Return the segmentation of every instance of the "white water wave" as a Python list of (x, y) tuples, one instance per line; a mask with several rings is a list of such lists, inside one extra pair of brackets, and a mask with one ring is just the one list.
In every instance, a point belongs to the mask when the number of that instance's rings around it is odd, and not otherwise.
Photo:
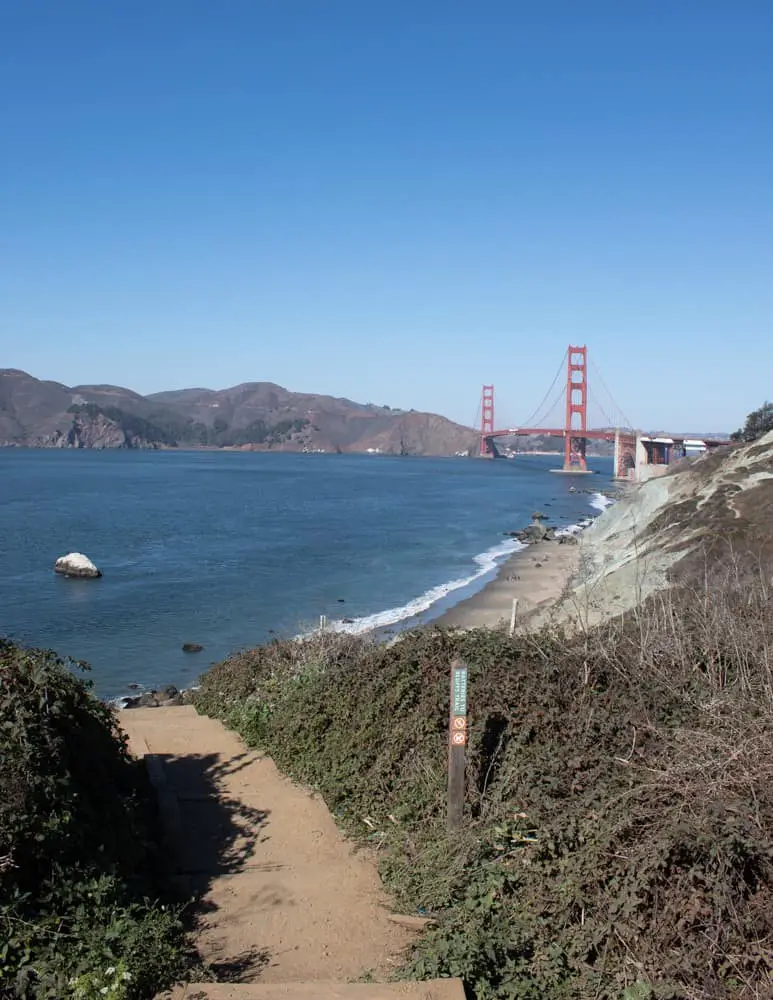
[(386, 627), (416, 616), (426, 611), (436, 603), (455, 591), (469, 586), (487, 574), (493, 572), (504, 559), (526, 546), (513, 538), (495, 546), (475, 556), (473, 560), (478, 568), (473, 573), (465, 577), (452, 580), (430, 589), (400, 607), (393, 608), (355, 619), (350, 622), (332, 621), (327, 624), (328, 631), (340, 632), (350, 634), (362, 634), (380, 628)]
[[(577, 523), (566, 526), (556, 531), (556, 536), (577, 535), (579, 534), (593, 523), (594, 517), (590, 517), (583, 519)], [(597, 492), (592, 495), (589, 502), (591, 507), (602, 513), (610, 506), (612, 506), (616, 501), (602, 493)]]
[(615, 503), (615, 500), (601, 493), (594, 493), (590, 501), (590, 505), (596, 509), (602, 512)]

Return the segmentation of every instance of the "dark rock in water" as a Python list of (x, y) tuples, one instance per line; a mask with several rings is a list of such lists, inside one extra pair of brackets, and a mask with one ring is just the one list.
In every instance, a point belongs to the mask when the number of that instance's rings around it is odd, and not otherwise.
[(71, 578), (93, 579), (101, 577), (102, 573), (93, 563), (89, 558), (81, 553), (74, 552), (57, 559), (54, 565), (54, 572), (60, 575)]
[(339, 598), (337, 599), (338, 603), (345, 603), (345, 599), (341, 598)]
[(342, 620), (344, 624), (350, 624), (354, 623), (354, 619), (350, 618), (344, 618)]
[(182, 644), (182, 650), (187, 653), (194, 653), (202, 651), (204, 649), (203, 645), (197, 643), (193, 643), (187, 642)]
[(136, 683), (132, 683), (127, 685), (129, 690), (138, 690), (140, 689), (140, 685)]

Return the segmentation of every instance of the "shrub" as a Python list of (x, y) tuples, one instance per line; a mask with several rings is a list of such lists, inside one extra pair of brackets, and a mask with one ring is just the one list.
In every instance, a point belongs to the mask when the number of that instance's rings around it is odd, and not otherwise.
[[(326, 635), (298, 643), (276, 643), (230, 658), (204, 675), (196, 706), (231, 723), (295, 778), (318, 789), (349, 832), (379, 845), (384, 877), (401, 905), (434, 914), (438, 926), (422, 937), (403, 974), (410, 977), (461, 976), (477, 1000), (644, 1000), (710, 1000), (772, 996), (773, 874), (773, 631), (767, 591), (761, 577), (756, 586), (724, 586), (653, 601), (634, 615), (580, 635), (551, 630), (509, 638), (504, 632), (424, 630), (388, 646)], [(444, 824), (449, 662), (458, 654), (469, 664), (471, 723), (467, 770), (466, 829), (450, 837)]]
[(773, 429), (773, 403), (766, 401), (760, 408), (748, 414), (743, 428), (735, 431), (731, 436), (734, 441), (752, 442), (762, 437)]
[(106, 986), (111, 997), (130, 999), (149, 996), (181, 974), (188, 960), (179, 912), (155, 900), (158, 893), (155, 817), (143, 766), (131, 760), (112, 711), (91, 695), (88, 683), (74, 673), (78, 665), (45, 651), (23, 649), (0, 639), (0, 862), (0, 995), (24, 998), (94, 996)]

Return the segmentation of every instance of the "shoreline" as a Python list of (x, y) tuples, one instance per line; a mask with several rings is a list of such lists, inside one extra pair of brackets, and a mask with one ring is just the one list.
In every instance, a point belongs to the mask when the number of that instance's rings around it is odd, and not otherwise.
[(495, 578), (479, 592), (455, 605), (429, 624), (433, 626), (458, 629), (493, 628), (509, 625), (513, 600), (518, 600), (516, 627), (521, 627), (536, 614), (557, 603), (579, 568), (580, 556), (580, 544), (562, 543), (557, 540), (535, 542), (512, 554), (501, 566)]
[(580, 569), (582, 536), (585, 530), (617, 501), (599, 491), (599, 495), (607, 497), (608, 503), (597, 514), (575, 526), (575, 531), (565, 529), (554, 538), (530, 542), (507, 558), (500, 566), (496, 576), (478, 592), (454, 605), (429, 623), (434, 626), (452, 629), (496, 628), (510, 625), (513, 601), (517, 600), (516, 617), (516, 628), (521, 628), (537, 621), (542, 622), (561, 601)]
[[(384, 631), (380, 641), (390, 643), (400, 640), (404, 634), (419, 629), (445, 628), (463, 630), (509, 626), (513, 598), (518, 599), (516, 628), (522, 628), (532, 618), (557, 604), (579, 568), (580, 548), (576, 535), (570, 535), (573, 543), (562, 543), (557, 539), (530, 543), (509, 555), (500, 565), (496, 576), (478, 592), (454, 605), (440, 615), (412, 628)], [(106, 700), (118, 709), (130, 711), (137, 708), (160, 707), (182, 704), (189, 691), (199, 687), (197, 683), (179, 690), (175, 688), (139, 689), (129, 694)], [(330, 634), (374, 635), (381, 630), (374, 628), (358, 633), (349, 633), (344, 629), (332, 627)], [(314, 630), (295, 639), (307, 638), (320, 632)]]
[[(535, 622), (543, 622), (565, 595), (580, 568), (582, 535), (615, 501), (607, 492), (586, 491), (594, 496), (607, 498), (607, 506), (594, 505), (598, 512), (567, 528), (561, 528), (553, 537), (521, 543), (522, 547), (511, 553), (499, 565), (495, 576), (477, 592), (453, 605), (439, 615), (410, 626), (411, 616), (391, 624), (350, 631), (349, 623), (332, 621), (327, 627), (333, 634), (381, 634), (380, 640), (390, 643), (398, 641), (404, 632), (437, 627), (462, 631), (481, 628), (493, 629), (509, 626), (513, 601), (517, 600), (516, 628), (521, 629)], [(107, 700), (118, 708), (126, 710), (182, 703), (189, 690), (195, 689), (198, 685), (194, 684), (179, 690), (171, 687), (137, 688), (130, 696), (126, 694)], [(318, 629), (293, 637), (299, 639), (318, 634)]]

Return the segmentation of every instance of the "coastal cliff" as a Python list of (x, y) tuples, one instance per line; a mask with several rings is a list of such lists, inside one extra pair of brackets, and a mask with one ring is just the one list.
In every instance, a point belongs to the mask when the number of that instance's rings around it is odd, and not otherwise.
[(741, 578), (758, 573), (773, 553), (773, 431), (755, 442), (730, 448), (676, 465), (668, 475), (628, 489), (621, 500), (603, 514), (580, 538), (580, 569), (551, 618), (580, 620), (586, 626), (632, 609), (653, 594), (675, 587), (704, 588), (707, 580), (730, 572)]

